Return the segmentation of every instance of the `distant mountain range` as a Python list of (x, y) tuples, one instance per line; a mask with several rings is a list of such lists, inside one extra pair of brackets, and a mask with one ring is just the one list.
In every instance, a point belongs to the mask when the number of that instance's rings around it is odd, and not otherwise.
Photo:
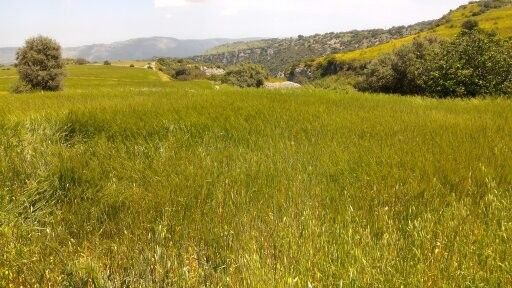
[[(63, 53), (65, 58), (84, 58), (89, 61), (120, 60), (135, 60), (150, 59), (154, 57), (189, 57), (202, 54), (212, 48), (234, 42), (259, 40), (258, 38), (238, 39), (232, 39), (222, 38), (198, 40), (183, 40), (167, 37), (153, 37), (149, 38), (140, 38), (108, 44), (98, 44), (76, 47), (64, 48)], [(15, 60), (15, 55), (17, 48), (8, 47), (6, 48), (0, 48), (0, 64), (12, 64)]]

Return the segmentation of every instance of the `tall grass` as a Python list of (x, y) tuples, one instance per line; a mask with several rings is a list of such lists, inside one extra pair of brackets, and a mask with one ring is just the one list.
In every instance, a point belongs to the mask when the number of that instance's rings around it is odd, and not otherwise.
[(209, 82), (161, 82), (156, 72), (118, 67), (84, 66), (68, 68), (69, 77), (64, 92), (21, 95), (0, 95), (0, 287), (204, 287), (348, 287), (371, 286), (402, 287), (436, 286), (501, 287), (512, 285), (512, 126), (512, 101), (504, 99), (474, 100), (439, 100), (311, 89), (288, 91), (242, 90), (226, 88), (215, 90)]

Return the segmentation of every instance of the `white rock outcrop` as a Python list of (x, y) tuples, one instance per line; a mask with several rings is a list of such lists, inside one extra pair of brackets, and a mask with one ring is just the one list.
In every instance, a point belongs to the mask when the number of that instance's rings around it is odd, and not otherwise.
[(264, 88), (269, 89), (294, 89), (303, 87), (299, 84), (293, 82), (287, 81), (286, 82), (272, 83), (268, 82), (264, 84)]

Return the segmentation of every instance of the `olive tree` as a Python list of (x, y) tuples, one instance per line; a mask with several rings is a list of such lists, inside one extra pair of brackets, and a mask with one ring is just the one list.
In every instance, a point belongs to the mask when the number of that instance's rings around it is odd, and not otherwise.
[(62, 52), (61, 46), (54, 40), (50, 38), (42, 36), (39, 36), (26, 40), (25, 45), (16, 52), (16, 65), (22, 85), (28, 86), (32, 89), (37, 89), (51, 91), (61, 90), (63, 80), (65, 76), (64, 69), (64, 64), (62, 60)]

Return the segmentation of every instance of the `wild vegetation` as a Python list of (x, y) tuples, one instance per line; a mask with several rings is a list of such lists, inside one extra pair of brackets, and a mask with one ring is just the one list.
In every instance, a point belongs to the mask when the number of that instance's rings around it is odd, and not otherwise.
[(481, 1), (462, 6), (443, 17), (434, 23), (431, 28), (425, 29), (421, 32), (405, 37), (389, 41), (383, 44), (378, 45), (363, 49), (358, 49), (322, 57), (303, 60), (291, 66), (287, 73), (288, 78), (292, 81), (306, 83), (327, 76), (349, 71), (352, 73), (359, 73), (367, 67), (370, 62), (382, 56), (393, 53), (396, 50), (405, 45), (410, 45), (415, 39), (422, 38), (438, 38), (447, 40), (452, 39), (460, 33), (462, 25), (474, 21), (478, 22), (482, 30), (495, 33), (500, 37), (504, 39), (509, 38), (512, 34), (512, 1), (489, 0), (491, 1)]
[(19, 76), (19, 82), (13, 86), (12, 91), (16, 93), (25, 92), (29, 90), (38, 90), (55, 91), (61, 89), (61, 85), (65, 74), (63, 69), (64, 65), (62, 58), (61, 46), (54, 40), (43, 36), (38, 36), (27, 40), (24, 47), (20, 48), (16, 54), (16, 66)]
[(423, 94), (441, 97), (473, 97), (485, 95), (505, 95), (512, 94), (512, 42), (499, 38), (496, 33), (486, 32), (479, 28), (477, 21), (469, 20), (464, 22), (462, 31), (452, 40), (443, 40), (433, 37), (425, 39), (418, 38), (410, 45), (404, 45), (391, 54), (387, 54), (371, 62), (363, 72), (362, 80), (357, 84), (358, 88), (366, 91), (409, 94)]
[[(512, 72), (510, 41), (496, 36), (475, 19), (506, 7), (507, 1), (487, 1), (470, 5), (475, 21), (461, 22), (462, 31), (450, 40), (434, 35), (404, 41), (399, 49), (371, 60), (345, 60), (334, 55), (293, 67), (294, 77), (303, 77), (309, 84), (294, 90), (254, 89), (270, 79), (264, 66), (244, 62), (208, 76), (205, 70), (219, 68), (188, 59), (157, 59), (155, 70), (151, 62), (127, 61), (89, 65), (70, 59), (61, 62), (57, 43), (44, 37), (29, 40), (20, 54), (16, 69), (0, 68), (0, 287), (506, 287), (512, 285), (512, 100), (506, 97), (495, 97), (510, 92)], [(32, 79), (60, 80), (57, 90), (33, 84)], [(19, 90), (26, 93), (14, 96), (8, 89), (18, 82)], [(444, 18), (437, 28), (446, 26), (454, 18)], [(411, 96), (425, 93), (439, 98)], [(375, 91), (410, 95), (379, 94)], [(446, 96), (473, 97), (468, 100)], [(354, 86), (368, 92), (357, 92)]]
[(14, 70), (0, 71), (0, 287), (249, 287), (473, 286), (504, 287), (511, 283), (512, 190), (512, 101), (504, 99), (440, 100), (310, 88), (288, 91), (273, 91), (258, 89), (234, 89), (224, 85), (218, 91), (209, 81), (161, 81), (156, 71), (99, 65), (68, 66), (64, 91), (10, 95), (6, 90), (17, 78)]
[(229, 68), (226, 72), (221, 78), (221, 82), (227, 84), (243, 88), (259, 88), (263, 86), (265, 82), (270, 76), (268, 71), (263, 67), (259, 65), (255, 64), (247, 63), (236, 65)]
[(196, 62), (191, 60), (183, 59), (161, 58), (157, 60), (158, 69), (173, 79), (178, 80), (184, 81), (197, 80), (203, 80), (208, 78), (207, 74), (201, 70), (201, 67), (204, 67), (204, 64)]
[(246, 62), (251, 62), (261, 65), (270, 71), (274, 75), (284, 75), (292, 65), (305, 59), (314, 58), (342, 51), (347, 51), (369, 47), (423, 31), (432, 25), (433, 21), (428, 21), (409, 26), (394, 27), (390, 29), (378, 29), (359, 31), (354, 31), (335, 33), (318, 34), (310, 36), (300, 36), (292, 38), (259, 40), (251, 42), (245, 42), (229, 43), (212, 49), (204, 55), (198, 56), (191, 58), (197, 61), (226, 65), (234, 65)]
[[(431, 29), (426, 29), (425, 31), (402, 38), (390, 41), (386, 43), (363, 49), (340, 53), (335, 55), (335, 59), (346, 61), (365, 61), (372, 60), (384, 54), (389, 53), (401, 46), (412, 42), (415, 38), (433, 35), (443, 38), (452, 38), (460, 32), (460, 28), (463, 23), (469, 19), (473, 19), (479, 22), (481, 27), (486, 30), (495, 32), (502, 37), (512, 37), (512, 1), (508, 0), (490, 0), (488, 1), (480, 1), (464, 5), (442, 17)], [(320, 65), (323, 59), (318, 59)]]

